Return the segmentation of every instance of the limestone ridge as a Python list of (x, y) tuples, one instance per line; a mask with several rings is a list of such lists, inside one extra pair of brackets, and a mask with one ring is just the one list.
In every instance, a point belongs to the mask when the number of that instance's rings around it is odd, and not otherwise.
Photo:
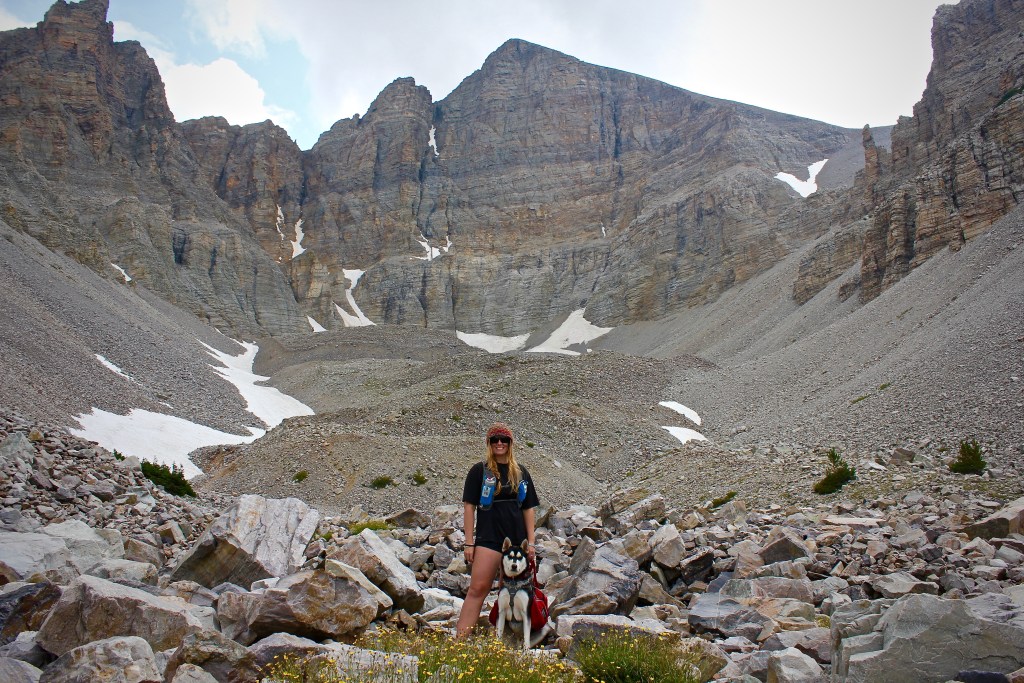
[(1018, 0), (969, 0), (954, 6), (944, 5), (937, 10), (932, 29), (933, 63), (922, 98), (915, 106), (913, 117), (902, 117), (893, 130), (891, 163), (872, 177), (864, 177), (868, 193), (877, 199), (870, 227), (866, 231), (861, 267), (861, 301), (871, 300), (919, 264), (947, 246), (956, 249), (1010, 211), (1024, 196), (1024, 40), (1024, 4)]
[(213, 324), (243, 334), (285, 333), (307, 326), (280, 269), (255, 240), (249, 227), (203, 182), (196, 157), (168, 107), (157, 67), (137, 42), (113, 43), (111, 23), (106, 22), (107, 1), (90, 0), (76, 4), (56, 3), (36, 27), (0, 33), (0, 196), (6, 222), (110, 277), (120, 277), (112, 263), (126, 270), (138, 283)]
[[(828, 125), (698, 95), (647, 78), (596, 66), (522, 40), (509, 40), (442, 102), (432, 103), (428, 90), (403, 77), (385, 88), (364, 116), (339, 121), (303, 156), (304, 184), (301, 208), (307, 251), (287, 264), (293, 290), (308, 312), (329, 326), (349, 284), (340, 271), (349, 267), (367, 270), (356, 295), (361, 308), (375, 321), (507, 334), (520, 334), (586, 304), (591, 318), (614, 323), (658, 315), (682, 303), (715, 297), (719, 291), (760, 271), (820, 229), (806, 221), (782, 219), (796, 201), (773, 176), (779, 169), (799, 169), (846, 144), (852, 132)], [(218, 193), (231, 204), (223, 178), (244, 187), (246, 180), (201, 154), (208, 178), (221, 178)], [(438, 249), (452, 245), (449, 255), (424, 260), (423, 241)]]
[[(410, 78), (399, 78), (382, 91), (365, 115), (339, 121), (304, 153), (272, 122), (237, 127), (217, 117), (175, 124), (155, 65), (137, 43), (113, 43), (105, 2), (57, 3), (38, 26), (0, 36), (0, 189), (8, 223), (113, 278), (115, 262), (146, 288), (236, 334), (307, 330), (306, 314), (327, 327), (340, 327), (352, 283), (345, 270), (364, 271), (354, 298), (374, 322), (511, 335), (535, 330), (583, 306), (590, 321), (607, 326), (658, 317), (679, 307), (708, 302), (812, 242), (792, 291), (797, 302), (805, 302), (860, 259), (860, 274), (840, 290), (867, 301), (945, 245), (955, 246), (984, 229), (1018, 202), (1021, 190), (1022, 14), (1020, 0), (967, 0), (938, 12), (934, 27), (935, 60), (923, 99), (892, 133), (891, 155), (870, 131), (856, 131), (703, 96), (626, 72), (600, 67), (522, 40), (508, 40), (440, 103)], [(850, 189), (837, 182), (802, 200), (774, 177), (779, 170), (797, 174), (821, 158), (844, 158), (862, 140), (863, 169)], [(822, 177), (852, 177), (826, 167)]]

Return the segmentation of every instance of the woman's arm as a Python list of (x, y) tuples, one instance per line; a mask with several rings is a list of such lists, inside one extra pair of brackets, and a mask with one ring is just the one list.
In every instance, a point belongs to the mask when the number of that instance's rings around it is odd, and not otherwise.
[(472, 564), (475, 553), (475, 514), (476, 506), (470, 503), (464, 503), (464, 523), (465, 547), (464, 554), (467, 564)]
[(535, 561), (535, 508), (531, 508), (523, 510), (524, 520), (528, 545), (528, 554), (531, 559)]

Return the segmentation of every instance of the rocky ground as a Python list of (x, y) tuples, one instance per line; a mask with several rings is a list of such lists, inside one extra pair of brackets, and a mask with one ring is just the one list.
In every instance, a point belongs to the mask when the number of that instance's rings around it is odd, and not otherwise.
[[(295, 498), (223, 497), (192, 501), (169, 495), (142, 477), (137, 464), (52, 428), (5, 413), (0, 424), (0, 675), (10, 681), (105, 680), (130, 668), (132, 680), (170, 683), (259, 680), (259, 670), (286, 652), (329, 656), (346, 676), (384, 665), (403, 669), (403, 681), (416, 681), (416, 657), (394, 658), (340, 644), (374, 628), (451, 629), (468, 585), (459, 504), (396, 511), (377, 532), (354, 526), (372, 520), (359, 508), (328, 517)], [(1005, 504), (977, 492), (961, 477), (937, 491), (921, 490), (860, 502), (842, 494), (810, 506), (749, 504), (740, 499), (693, 507), (638, 489), (619, 489), (596, 505), (543, 506), (538, 515), (539, 574), (555, 617), (546, 647), (557, 648), (570, 664), (580, 641), (608, 629), (627, 629), (637, 638), (660, 636), (700, 662), (696, 680), (804, 682), (819, 681), (1024, 681), (1024, 497)], [(914, 465), (889, 465), (906, 474)]]

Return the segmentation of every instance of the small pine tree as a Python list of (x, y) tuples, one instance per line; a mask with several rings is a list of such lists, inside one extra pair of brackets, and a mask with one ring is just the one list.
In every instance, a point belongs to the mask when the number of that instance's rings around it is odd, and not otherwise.
[(948, 466), (952, 472), (964, 474), (979, 474), (983, 473), (988, 463), (982, 458), (982, 448), (974, 438), (969, 441), (960, 441), (958, 457)]
[(195, 497), (196, 493), (185, 477), (183, 469), (177, 462), (170, 469), (165, 465), (142, 460), (141, 465), (142, 472), (145, 477), (174, 495)]
[(829, 463), (822, 479), (815, 483), (813, 488), (814, 492), (823, 495), (832, 493), (841, 489), (844, 484), (856, 478), (855, 469), (849, 466), (833, 447), (827, 454)]

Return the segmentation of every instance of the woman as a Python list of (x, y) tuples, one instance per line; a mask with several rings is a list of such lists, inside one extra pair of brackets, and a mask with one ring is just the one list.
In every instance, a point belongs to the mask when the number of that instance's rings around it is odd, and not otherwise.
[[(486, 435), (487, 455), (486, 462), (478, 463), (472, 467), (466, 477), (463, 496), (464, 508), (464, 526), (466, 539), (465, 558), (471, 569), (471, 583), (458, 620), (457, 632), (460, 637), (466, 635), (477, 623), (483, 602), (500, 567), (502, 543), (507, 536), (515, 546), (527, 539), (529, 560), (535, 561), (535, 508), (540, 504), (532, 480), (527, 470), (516, 462), (513, 450), (513, 436), (510, 427), (502, 422), (491, 426)], [(525, 483), (525, 492), (520, 496), (520, 485)], [(484, 490), (485, 482), (493, 493)]]

